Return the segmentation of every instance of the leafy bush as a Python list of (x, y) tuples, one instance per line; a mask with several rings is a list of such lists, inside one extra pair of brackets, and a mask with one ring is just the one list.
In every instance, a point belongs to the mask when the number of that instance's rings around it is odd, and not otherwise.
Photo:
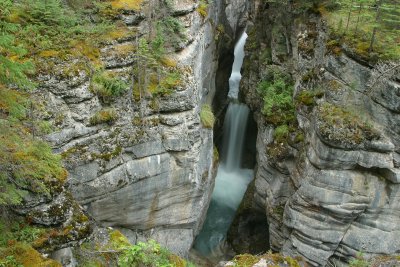
[(102, 73), (97, 73), (93, 76), (91, 86), (91, 91), (100, 97), (103, 103), (107, 103), (110, 102), (112, 98), (122, 95), (128, 88), (128, 84), (125, 82), (117, 78), (111, 76), (105, 72), (100, 72)]
[(289, 75), (276, 68), (271, 67), (268, 73), (267, 79), (260, 82), (257, 89), (262, 96), (264, 101), (264, 106), (262, 111), (265, 116), (266, 114), (267, 121), (275, 125), (278, 125), (291, 122), (295, 119), (295, 111), (292, 98), (293, 90), (293, 84), (291, 79)]
[(163, 248), (157, 243), (153, 240), (151, 240), (147, 243), (140, 242), (136, 245), (132, 246), (125, 250), (119, 258), (118, 262), (119, 266), (124, 267), (140, 266), (147, 267), (174, 267), (174, 265), (170, 263), (170, 252)]
[(210, 105), (209, 105), (205, 104), (207, 105), (203, 105), (200, 112), (200, 117), (202, 125), (206, 128), (213, 128), (215, 122), (215, 118), (211, 108)]
[(113, 108), (107, 108), (109, 109), (104, 109), (97, 112), (90, 118), (90, 123), (91, 125), (95, 125), (103, 123), (106, 123), (111, 124), (115, 122), (117, 118), (117, 113), (115, 109)]

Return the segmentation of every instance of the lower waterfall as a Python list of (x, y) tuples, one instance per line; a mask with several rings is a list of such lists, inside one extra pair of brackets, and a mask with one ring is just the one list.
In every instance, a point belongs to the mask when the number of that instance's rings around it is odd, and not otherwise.
[(208, 255), (224, 241), (229, 227), (233, 220), (236, 211), (242, 199), (248, 184), (252, 180), (253, 174), (253, 170), (240, 168), (241, 158), (249, 110), (247, 106), (243, 104), (230, 103), (224, 122), (224, 141), (221, 156), (222, 161), (218, 169), (215, 186), (211, 202), (203, 228), (201, 232), (196, 239), (194, 248), (204, 255)]
[(209, 209), (202, 230), (195, 240), (194, 248), (206, 257), (215, 254), (220, 255), (224, 253), (218, 252), (219, 247), (224, 243), (227, 232), (234, 218), (237, 209), (241, 201), (249, 183), (253, 177), (253, 170), (241, 168), (243, 149), (245, 138), (247, 121), (249, 116), (249, 108), (245, 105), (237, 102), (240, 78), (240, 69), (243, 61), (244, 51), (244, 44), (247, 36), (244, 32), (235, 48), (235, 59), (230, 80), (230, 88), (228, 96), (231, 100), (225, 116), (223, 128), (223, 141), (220, 156), (221, 161), (217, 173), (216, 181)]

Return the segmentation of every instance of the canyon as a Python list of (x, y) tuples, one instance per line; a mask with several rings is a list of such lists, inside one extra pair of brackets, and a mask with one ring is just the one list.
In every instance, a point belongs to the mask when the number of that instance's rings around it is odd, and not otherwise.
[[(149, 25), (155, 14), (142, 10), (121, 9), (117, 16), (132, 35), (105, 42), (100, 50), (100, 59), (104, 65), (104, 72), (133, 86), (121, 95), (106, 101), (94, 90), (93, 71), (85, 68), (74, 69), (72, 76), (65, 73), (82, 60), (75, 58), (52, 62), (52, 72), (38, 73), (39, 86), (32, 96), (46, 110), (36, 115), (57, 128), (43, 137), (61, 157), (69, 174), (65, 188), (51, 200), (32, 200), (19, 209), (19, 214), (45, 213), (35, 223), (59, 224), (74, 214), (85, 214), (93, 220), (81, 222), (85, 231), (76, 236), (73, 241), (55, 245), (55, 249), (69, 249), (91, 234), (88, 227), (118, 229), (132, 244), (153, 239), (177, 255), (187, 259), (193, 251), (192, 247), (206, 220), (206, 214), (211, 202), (217, 174), (227, 163), (225, 157), (218, 161), (218, 149), (224, 157), (228, 154), (222, 151), (227, 132), (223, 125), (225, 115), (239, 115), (239, 111), (230, 111), (227, 105), (248, 106), (245, 117), (250, 116), (247, 142), (256, 144), (242, 155), (243, 161), (236, 162), (228, 170), (255, 168), (246, 174), (249, 178), (238, 191), (246, 192), (241, 203), (235, 203), (233, 210), (239, 207), (226, 226), (228, 245), (237, 253), (263, 253), (270, 249), (283, 255), (299, 257), (310, 266), (346, 266), (361, 253), (366, 259), (400, 255), (400, 75), (398, 71), (375, 82), (376, 66), (361, 58), (345, 47), (338, 54), (331, 51), (328, 27), (318, 12), (291, 9), (291, 4), (283, 5), (272, 1), (242, 0), (208, 1), (206, 14), (198, 11), (204, 1), (184, 0), (169, 0), (167, 8), (168, 14), (183, 25), (182, 38), (168, 52), (168, 62), (180, 76), (171, 93), (135, 92), (133, 77), (142, 66), (135, 50), (125, 52), (126, 47), (138, 47), (138, 39), (150, 33)], [(277, 76), (292, 83), (290, 98), (294, 115), (288, 123), (279, 110), (268, 116), (260, 81), (272, 82)], [(244, 31), (249, 34), (244, 49), (245, 58), (241, 69), (242, 79), (235, 92), (229, 92), (229, 80), (234, 60), (234, 47)], [(205, 105), (211, 106), (216, 118), (214, 128), (202, 124), (201, 112)], [(94, 123), (95, 114), (112, 110), (113, 120)], [(64, 215), (52, 218), (48, 211), (56, 205), (65, 206)], [(224, 193), (230, 196), (229, 180)]]

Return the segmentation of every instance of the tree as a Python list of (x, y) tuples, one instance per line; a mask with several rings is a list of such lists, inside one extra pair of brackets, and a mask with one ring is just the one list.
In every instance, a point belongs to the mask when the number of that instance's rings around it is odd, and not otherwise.
[(28, 79), (26, 75), (33, 72), (34, 68), (32, 62), (23, 58), (27, 52), (22, 45), (16, 43), (14, 35), (19, 29), (19, 25), (8, 22), (8, 18), (11, 12), (12, 4), (11, 0), (0, 0), (0, 83), (7, 86), (11, 85), (20, 87), (21, 88), (33, 88), (34, 84)]

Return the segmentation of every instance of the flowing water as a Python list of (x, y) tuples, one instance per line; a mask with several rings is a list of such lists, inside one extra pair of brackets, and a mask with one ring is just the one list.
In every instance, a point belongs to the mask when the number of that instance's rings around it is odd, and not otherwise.
[(220, 154), (221, 161), (217, 173), (215, 186), (205, 222), (202, 230), (196, 239), (194, 246), (195, 249), (205, 256), (212, 254), (224, 242), (229, 227), (233, 220), (236, 211), (242, 199), (247, 187), (253, 176), (253, 170), (241, 168), (243, 150), (243, 146), (245, 139), (246, 127), (249, 114), (249, 108), (243, 104), (236, 103), (238, 98), (239, 84), (241, 77), (240, 71), (244, 56), (244, 46), (247, 35), (244, 32), (235, 47), (235, 57), (231, 76), (229, 82), (230, 86), (228, 96), (231, 100), (225, 116), (223, 130), (224, 131), (222, 148)]

